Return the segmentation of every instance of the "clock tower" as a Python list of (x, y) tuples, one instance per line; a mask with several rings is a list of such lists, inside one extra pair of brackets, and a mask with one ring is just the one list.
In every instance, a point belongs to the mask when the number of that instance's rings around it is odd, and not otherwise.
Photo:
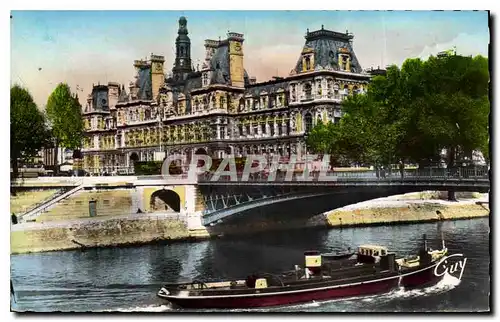
[(231, 86), (238, 87), (244, 87), (244, 77), (243, 54), (243, 34), (231, 32), (228, 35), (229, 47), (230, 69), (230, 74)]
[(176, 57), (173, 69), (172, 71), (176, 80), (180, 80), (184, 79), (184, 75), (189, 73), (193, 71), (192, 66), (190, 54), (190, 40), (188, 36), (187, 23), (187, 19), (184, 17), (180, 17), (179, 22), (178, 36), (176, 39)]

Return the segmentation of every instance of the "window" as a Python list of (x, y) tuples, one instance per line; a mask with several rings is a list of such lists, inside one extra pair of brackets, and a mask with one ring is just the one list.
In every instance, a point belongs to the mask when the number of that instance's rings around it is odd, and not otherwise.
[(266, 134), (266, 123), (261, 123), (261, 129), (263, 134)]
[(339, 86), (338, 84), (334, 84), (333, 88), (334, 92), (334, 98), (338, 98), (339, 96)]
[(312, 87), (310, 83), (306, 83), (304, 87), (304, 92), (306, 100), (307, 99), (312, 99)]
[(271, 95), (270, 98), (270, 108), (274, 108), (275, 106), (276, 101), (276, 97), (275, 95)]
[(239, 102), (239, 107), (240, 111), (243, 111), (245, 107), (245, 99), (243, 98), (241, 98)]
[(311, 131), (313, 126), (313, 119), (311, 114), (309, 113), (308, 112), (305, 116), (305, 129), (306, 133), (307, 133)]
[(342, 55), (341, 68), (343, 70), (347, 70), (347, 68), (348, 56), (346, 55)]
[(310, 57), (308, 56), (305, 58), (306, 70), (310, 70), (311, 67), (310, 64), (311, 66), (310, 61)]

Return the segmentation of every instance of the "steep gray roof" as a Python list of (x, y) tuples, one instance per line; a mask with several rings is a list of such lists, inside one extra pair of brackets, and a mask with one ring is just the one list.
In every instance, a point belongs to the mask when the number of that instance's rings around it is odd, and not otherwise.
[(152, 94), (151, 73), (151, 67), (146, 67), (148, 68), (143, 68), (139, 69), (138, 74), (138, 80), (137, 80), (139, 88), (138, 95), (138, 99), (141, 100), (151, 100), (152, 98)]
[(128, 102), (129, 98), (128, 100), (128, 94), (127, 94), (124, 86), (122, 84), (122, 87), (121, 87), (118, 99), (118, 102)]
[(287, 91), (287, 89), (289, 82), (284, 80), (283, 81), (276, 83), (265, 83), (253, 85), (251, 87), (247, 87), (245, 91), (245, 95), (251, 94), (254, 98), (255, 97), (259, 96), (260, 93), (264, 91), (268, 93), (269, 94), (274, 94), (280, 89), (284, 89), (282, 90)]
[[(345, 48), (348, 50), (351, 57), (351, 71), (357, 73), (361, 72), (362, 68), (355, 54), (351, 43), (353, 36), (347, 33), (340, 33), (322, 29), (314, 32), (307, 32), (305, 37), (306, 39), (305, 47), (313, 49), (315, 54), (314, 59), (314, 68), (321, 67), (328, 69), (339, 70), (338, 63), (338, 59), (341, 48)], [(300, 56), (294, 70), (297, 74), (302, 71), (302, 56)]]

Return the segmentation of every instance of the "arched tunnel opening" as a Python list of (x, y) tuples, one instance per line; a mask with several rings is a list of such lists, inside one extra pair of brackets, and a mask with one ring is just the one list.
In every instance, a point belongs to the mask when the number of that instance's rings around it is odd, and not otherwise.
[(181, 204), (180, 197), (175, 191), (163, 189), (154, 192), (151, 196), (150, 208), (153, 212), (158, 211), (167, 211), (171, 209), (175, 212), (180, 212)]

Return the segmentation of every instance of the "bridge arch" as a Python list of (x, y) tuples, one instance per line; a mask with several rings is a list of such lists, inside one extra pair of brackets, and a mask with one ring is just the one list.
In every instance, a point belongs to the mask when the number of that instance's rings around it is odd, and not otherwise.
[(155, 191), (151, 196), (150, 203), (150, 208), (153, 212), (158, 211), (163, 211), (171, 209), (176, 212), (180, 212), (181, 206), (181, 202), (180, 197), (178, 193), (172, 190), (164, 189)]

